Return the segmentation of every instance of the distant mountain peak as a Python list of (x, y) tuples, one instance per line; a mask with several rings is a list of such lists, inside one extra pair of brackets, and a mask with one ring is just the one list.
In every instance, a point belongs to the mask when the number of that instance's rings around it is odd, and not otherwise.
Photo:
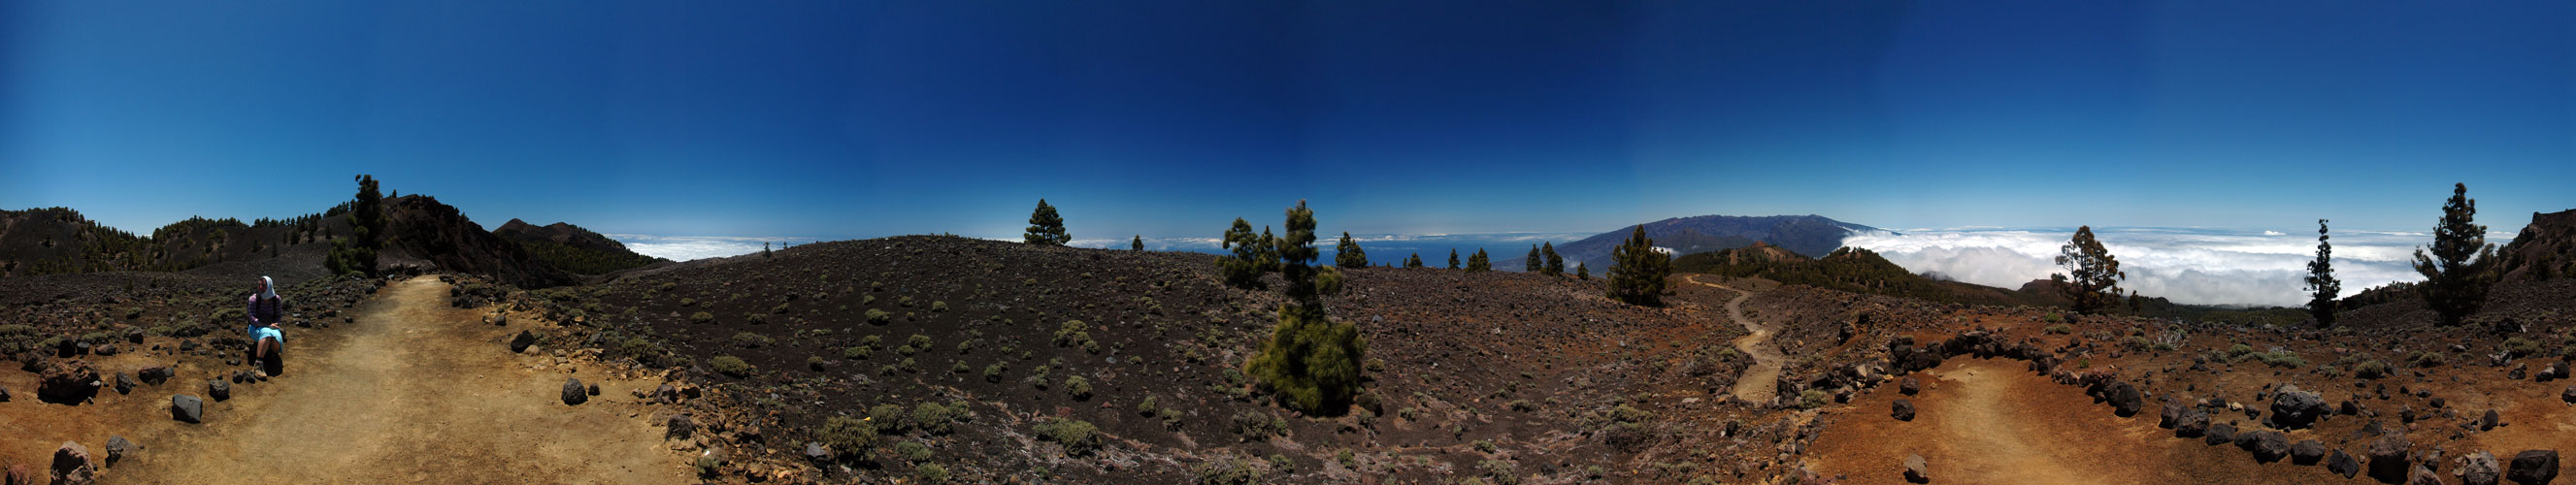
[(1656, 246), (1669, 249), (1672, 256), (1737, 248), (1760, 243), (1803, 255), (1825, 255), (1841, 247), (1842, 240), (1855, 233), (1885, 230), (1811, 215), (1742, 216), (1708, 215), (1668, 218), (1646, 223), (1629, 225), (1557, 247), (1567, 258), (1601, 268), (1608, 268), (1612, 248), (1628, 237), (1634, 228), (1642, 225)]

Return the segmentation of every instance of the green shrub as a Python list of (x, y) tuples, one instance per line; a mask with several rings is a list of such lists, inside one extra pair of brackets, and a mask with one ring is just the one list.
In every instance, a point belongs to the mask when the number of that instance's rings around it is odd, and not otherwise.
[(1502, 460), (1488, 459), (1479, 461), (1478, 468), (1486, 473), (1487, 477), (1492, 479), (1492, 483), (1496, 485), (1516, 485), (1520, 482), (1520, 478), (1510, 463)]
[(745, 377), (752, 371), (753, 367), (739, 358), (728, 355), (720, 355), (709, 360), (709, 364), (718, 372), (738, 378)]
[(1813, 409), (1821, 407), (1831, 402), (1832, 396), (1821, 390), (1810, 389), (1802, 392), (1800, 401), (1802, 409)]
[(1278, 470), (1284, 473), (1294, 473), (1295, 465), (1294, 460), (1283, 454), (1274, 453), (1267, 458), (1274, 470)]
[(865, 312), (866, 321), (871, 324), (882, 325), (887, 324), (890, 320), (891, 314), (881, 309), (870, 309)]
[(2051, 334), (2071, 334), (2073, 329), (2072, 325), (2061, 323), (2047, 326), (2043, 329), (2044, 333)]
[(967, 363), (961, 360), (959, 361), (954, 361), (950, 372), (958, 374), (965, 374), (973, 371), (973, 368)]
[(953, 422), (963, 419), (967, 411), (961, 406), (951, 406), (926, 402), (915, 406), (911, 413), (912, 424), (928, 433), (935, 435), (944, 435), (951, 432)]
[(894, 447), (896, 455), (909, 462), (917, 463), (929, 461), (933, 458), (932, 452), (928, 447), (917, 442), (898, 442)]
[(2226, 349), (2226, 356), (2232, 360), (2239, 360), (2253, 353), (2254, 349), (2250, 345), (2240, 343), (2233, 345)]
[(2411, 366), (2418, 367), (2436, 367), (2446, 364), (2446, 358), (2444, 354), (2438, 352), (2420, 351), (2409, 354), (2407, 361)]
[(2388, 375), (2389, 368), (2386, 363), (2376, 360), (2367, 360), (2353, 367), (2354, 376), (2365, 379), (2375, 379)]
[[(2042, 320), (2051, 323), (2063, 323), (2067, 321), (2063, 314), (2051, 312), (2042, 317)], [(2068, 333), (2066, 332), (2053, 332), (2056, 333)]]
[(915, 477), (919, 483), (942, 483), (948, 479), (948, 471), (941, 465), (934, 463), (921, 463), (915, 466)]
[(985, 367), (983, 371), (984, 378), (989, 382), (996, 383), (1001, 381), (1006, 370), (1006, 366), (1000, 362), (996, 362)]
[(1040, 440), (1057, 443), (1063, 446), (1067, 455), (1078, 456), (1086, 455), (1100, 448), (1102, 440), (1093, 424), (1079, 420), (1059, 418), (1040, 418), (1033, 428)]
[(907, 338), (907, 345), (913, 347), (920, 349), (929, 349), (933, 343), (932, 338), (925, 335), (917, 334), (913, 334)]
[(2536, 341), (2521, 337), (2513, 337), (2505, 340), (2499, 347), (2512, 358), (2519, 358), (2538, 354), (2541, 350), (2541, 344)]
[(843, 358), (853, 360), (862, 360), (870, 358), (873, 352), (873, 347), (864, 346), (854, 346), (846, 348), (843, 352)]
[(866, 421), (875, 427), (880, 434), (895, 434), (900, 433), (909, 428), (910, 424), (908, 420), (909, 412), (905, 407), (897, 404), (886, 403), (873, 406), (869, 408)]
[(2142, 336), (2131, 336), (2122, 340), (2121, 346), (2125, 349), (2132, 352), (2142, 352), (2153, 348), (2153, 342)]
[(1068, 377), (1063, 383), (1068, 393), (1077, 400), (1086, 400), (1091, 397), (1092, 389), (1086, 378), (1078, 375)]
[(698, 301), (693, 298), (688, 298), (684, 297), (679, 300), (679, 305), (685, 307), (689, 307), (694, 306)]
[(1060, 347), (1074, 347), (1093, 340), (1087, 333), (1087, 326), (1082, 320), (1072, 320), (1063, 324), (1054, 335), (1053, 343)]
[(810, 369), (817, 371), (824, 370), (827, 360), (820, 356), (809, 356), (807, 362)]
[(1248, 442), (1265, 440), (1273, 436), (1287, 436), (1289, 432), (1285, 419), (1275, 415), (1258, 411), (1248, 410), (1237, 413), (1232, 419), (1235, 432), (1239, 433), (1241, 441)]
[(772, 344), (774, 340), (764, 335), (751, 332), (739, 332), (732, 337), (736, 345), (746, 348), (757, 348)]
[(1237, 458), (1229, 456), (1203, 462), (1193, 469), (1195, 483), (1202, 485), (1250, 485), (1259, 482), (1258, 470), (1243, 463)]
[(836, 416), (828, 419), (819, 433), (818, 441), (828, 446), (841, 457), (846, 458), (865, 457), (870, 444), (878, 437), (878, 429), (865, 421), (848, 417)]
[(934, 301), (931, 307), (931, 311), (936, 312), (947, 312), (949, 308), (947, 303), (944, 301)]
[(692, 323), (702, 324), (713, 323), (714, 315), (708, 312), (700, 311), (692, 314), (689, 318)]
[(1140, 415), (1149, 417), (1157, 415), (1159, 407), (1155, 396), (1149, 395), (1136, 407)]
[(2284, 350), (2273, 352), (2263, 352), (2252, 354), (2253, 358), (2269, 366), (2295, 368), (2305, 366), (2305, 361), (2293, 352)]

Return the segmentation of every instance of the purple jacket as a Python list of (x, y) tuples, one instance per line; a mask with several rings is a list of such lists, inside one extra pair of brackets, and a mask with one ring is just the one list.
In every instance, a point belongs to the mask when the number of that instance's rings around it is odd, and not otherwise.
[(281, 322), (285, 313), (285, 305), (282, 296), (263, 300), (260, 295), (253, 295), (246, 300), (246, 314), (254, 326)]

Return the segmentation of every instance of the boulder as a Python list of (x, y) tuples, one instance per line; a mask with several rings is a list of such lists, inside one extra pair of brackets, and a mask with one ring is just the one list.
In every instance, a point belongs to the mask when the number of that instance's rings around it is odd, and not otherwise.
[(219, 402), (228, 400), (230, 396), (230, 383), (222, 380), (209, 380), (207, 385), (209, 397)]
[(171, 412), (173, 419), (190, 423), (201, 423), (203, 416), (203, 403), (201, 399), (190, 395), (181, 394), (172, 396)]
[(1892, 417), (1897, 420), (1902, 421), (1909, 421), (1913, 420), (1916, 414), (1916, 410), (1909, 400), (1903, 399), (1896, 399), (1892, 406)]
[(821, 443), (808, 441), (803, 445), (803, 454), (806, 459), (818, 463), (827, 463), (834, 457), (833, 453)]
[(2303, 391), (2294, 386), (2285, 385), (2273, 397), (2269, 421), (2273, 427), (2284, 429), (2298, 429), (2311, 427), (2315, 421), (2332, 411), (2321, 396), (2313, 392)]
[(2242, 434), (2239, 440), (2240, 446), (2252, 453), (2259, 463), (2277, 462), (2287, 457), (2291, 451), (2291, 446), (2284, 433), (2272, 430), (2258, 430)]
[(689, 415), (672, 415), (665, 419), (666, 439), (685, 439), (690, 437), (697, 428), (693, 420)]
[(111, 344), (98, 344), (91, 351), (100, 356), (113, 356), (120, 352), (118, 346)]
[(510, 341), (509, 346), (514, 353), (519, 353), (524, 352), (538, 341), (537, 339), (530, 331), (524, 330)]
[(2564, 389), (2561, 395), (2562, 401), (2569, 403), (2576, 403), (2576, 386), (2571, 386)]
[(588, 398), (584, 385), (576, 378), (568, 378), (561, 391), (561, 400), (568, 405), (579, 405), (585, 403)]
[(2418, 463), (2412, 467), (2405, 480), (2405, 485), (2444, 485), (2438, 474), (2428, 467)]
[(30, 469), (23, 465), (11, 464), (6, 467), (5, 476), (0, 476), (0, 482), (5, 482), (6, 485), (41, 485), (47, 483), (47, 478)]
[(2567, 378), (2569, 376), (2567, 366), (2565, 361), (2556, 361), (2551, 363), (2535, 375), (2535, 382), (2548, 382), (2554, 380)]
[(2484, 450), (2479, 450), (2462, 456), (2454, 472), (2464, 485), (2496, 485), (2503, 472), (2495, 456)]
[(96, 470), (92, 456), (87, 448), (76, 442), (67, 441), (54, 453), (51, 468), (51, 483), (58, 485), (69, 485), (73, 484), (84, 485), (94, 483), (96, 479)]
[(96, 371), (85, 362), (77, 359), (55, 359), (48, 362), (40, 374), (39, 397), (41, 401), (58, 404), (78, 404), (95, 396), (102, 384)]
[(2478, 423), (2480, 431), (2486, 431), (2491, 430), (2500, 424), (2500, 416), (2496, 410), (2490, 409), (2483, 414)]
[(1920, 390), (1920, 383), (1918, 378), (1909, 376), (1901, 380), (1899, 384), (1899, 393), (1906, 395), (1916, 395)]
[(2369, 447), (2367, 456), (2370, 476), (2385, 482), (2393, 483), (2402, 482), (2407, 479), (2409, 462), (2407, 456), (2411, 446), (2403, 434), (2390, 433), (2379, 436)]
[(151, 366), (143, 369), (137, 372), (137, 377), (144, 383), (157, 386), (162, 384), (171, 378), (175, 376), (175, 370), (168, 366)]
[(602, 392), (596, 383), (591, 383), (587, 385), (586, 393), (591, 396), (597, 396)]
[(1904, 469), (1904, 476), (1907, 481), (1913, 483), (1925, 483), (1929, 482), (1928, 467), (1925, 458), (1918, 454), (1909, 454), (1903, 463)]
[(2204, 439), (2206, 445), (2217, 445), (2231, 443), (2235, 438), (2235, 429), (2230, 423), (2219, 423), (2208, 426)]
[(2107, 402), (2114, 407), (2115, 415), (2122, 417), (2130, 417), (2135, 415), (2140, 411), (2143, 404), (2143, 394), (2133, 385), (2124, 381), (2116, 381), (2111, 383), (2105, 388), (2103, 396)]
[(2176, 436), (2183, 438), (2193, 438), (2205, 435), (2209, 426), (2209, 417), (2206, 412), (2195, 408), (2184, 408), (2179, 414), (2173, 427)]
[(2348, 479), (2352, 478), (2359, 473), (2360, 465), (2352, 456), (2339, 449), (2332, 452), (2325, 461), (2327, 470)]
[(139, 448), (135, 444), (121, 436), (112, 436), (105, 445), (105, 459), (104, 464), (110, 468)]
[(114, 388), (120, 395), (129, 394), (132, 390), (140, 385), (130, 374), (119, 372), (114, 375)]
[(6, 386), (0, 386), (0, 402), (9, 402), (13, 397), (11, 392)]
[(2298, 442), (2290, 446), (2290, 457), (2293, 464), (2302, 465), (2315, 465), (2325, 458), (2326, 451), (2321, 442), (2313, 439), (2306, 439)]
[(2505, 477), (2512, 482), (2523, 485), (2545, 485), (2553, 482), (2559, 467), (2558, 453), (2554, 450), (2527, 450), (2516, 454), (2510, 462)]

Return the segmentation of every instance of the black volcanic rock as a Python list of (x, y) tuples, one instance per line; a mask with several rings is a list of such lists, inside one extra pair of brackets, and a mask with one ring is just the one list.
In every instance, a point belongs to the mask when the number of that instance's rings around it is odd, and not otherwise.
[(2558, 454), (2555, 450), (2528, 450), (2516, 454), (2509, 464), (2506, 479), (2521, 485), (2544, 485), (2553, 481), (2557, 473), (2559, 463)]
[(586, 391), (586, 387), (576, 378), (568, 378), (561, 391), (560, 398), (566, 405), (579, 405), (586, 402), (589, 395)]
[(2357, 475), (2360, 470), (2360, 465), (2353, 457), (2339, 449), (2333, 451), (2325, 462), (2328, 471), (2342, 476), (2348, 479)]
[(1896, 399), (1892, 405), (1892, 417), (1897, 420), (1902, 421), (1912, 421), (1916, 414), (1916, 410), (1913, 404), (1909, 400), (1903, 399)]

